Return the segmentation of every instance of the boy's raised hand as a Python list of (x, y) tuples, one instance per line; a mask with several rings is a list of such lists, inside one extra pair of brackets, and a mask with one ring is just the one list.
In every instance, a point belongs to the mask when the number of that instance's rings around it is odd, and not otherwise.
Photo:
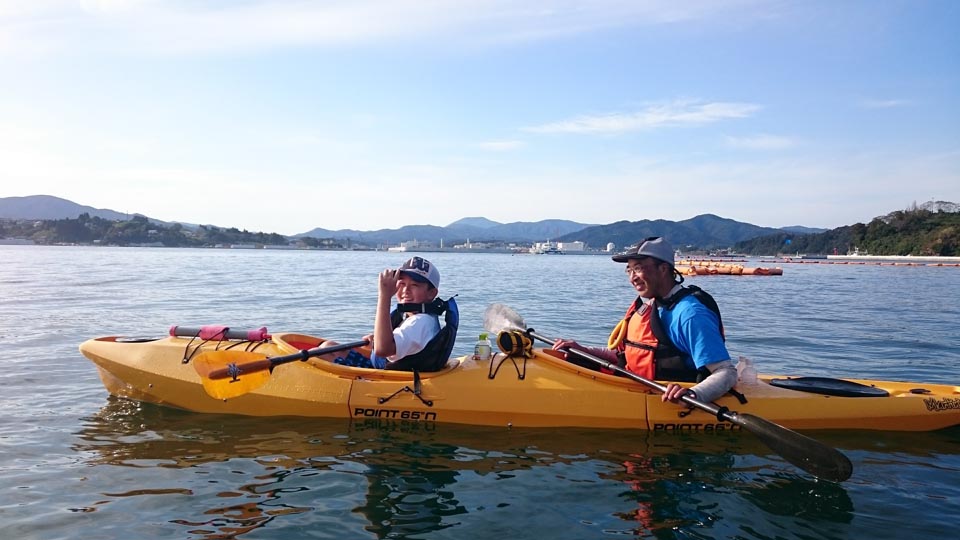
[(398, 286), (398, 282), (400, 275), (400, 271), (397, 269), (384, 269), (379, 275), (379, 294), (391, 297), (397, 293)]

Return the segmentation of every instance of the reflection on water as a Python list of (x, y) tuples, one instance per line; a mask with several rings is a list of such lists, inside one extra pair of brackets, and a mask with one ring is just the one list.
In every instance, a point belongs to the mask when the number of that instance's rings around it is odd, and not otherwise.
[[(338, 419), (256, 418), (194, 414), (112, 398), (97, 414), (84, 419), (73, 449), (100, 475), (112, 476), (85, 511), (102, 512), (111, 504), (151, 513), (134, 500), (164, 501), (153, 517), (194, 538), (237, 538), (259, 530), (270, 531), (268, 536), (325, 526), (328, 532), (351, 530), (350, 519), (360, 519), (359, 527), (379, 538), (459, 537), (477, 524), (517, 532), (520, 522), (567, 538), (615, 532), (640, 536), (673, 537), (680, 531), (710, 536), (775, 537), (778, 529), (813, 528), (810, 538), (841, 538), (856, 516), (856, 508), (844, 485), (818, 481), (799, 475), (748, 434), (672, 434), (602, 430), (515, 430), (374, 420), (359, 422)], [(877, 454), (928, 463), (931, 456), (949, 454), (956, 473), (960, 433), (951, 431), (903, 436), (871, 433), (842, 437), (830, 432), (817, 437), (866, 461)], [(137, 470), (137, 483), (124, 490), (124, 468)], [(541, 501), (550, 501), (551, 511), (545, 512)]]
[(413, 440), (398, 440), (393, 443), (367, 452), (368, 459), (366, 503), (354, 510), (363, 515), (371, 525), (365, 527), (380, 538), (419, 534), (452, 526), (456, 520), (444, 520), (449, 517), (467, 513), (467, 509), (459, 502), (453, 489), (459, 474), (457, 470), (450, 469), (446, 464), (456, 457), (458, 447), (445, 444), (419, 444)]

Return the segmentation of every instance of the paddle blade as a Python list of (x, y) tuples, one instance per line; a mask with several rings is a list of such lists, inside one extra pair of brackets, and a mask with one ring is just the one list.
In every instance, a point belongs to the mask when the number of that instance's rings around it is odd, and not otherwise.
[(511, 308), (503, 304), (495, 303), (488, 306), (484, 313), (484, 329), (493, 334), (498, 334), (502, 331), (517, 330), (526, 331), (527, 327), (521, 316)]
[(730, 413), (727, 419), (756, 435), (761, 441), (787, 461), (801, 469), (819, 478), (839, 482), (847, 480), (852, 474), (852, 463), (844, 454), (811, 438), (759, 417), (745, 413)]
[[(212, 397), (218, 399), (228, 399), (242, 395), (254, 390), (264, 384), (270, 378), (269, 361), (265, 355), (253, 352), (226, 350), (222, 351), (208, 351), (200, 354), (191, 361), (200, 377), (205, 391)], [(230, 368), (234, 366), (240, 370), (235, 376), (221, 377), (217, 375)]]

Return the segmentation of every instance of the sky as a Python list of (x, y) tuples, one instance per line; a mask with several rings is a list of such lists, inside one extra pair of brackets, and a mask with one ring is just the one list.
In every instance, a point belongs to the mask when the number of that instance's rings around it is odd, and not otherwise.
[(81, 204), (162, 219), (292, 235), (316, 228), (372, 230), (418, 224), (446, 225), (465, 217), (480, 216), (503, 223), (560, 218), (592, 224), (651, 219), (682, 220), (706, 213), (762, 226), (839, 227), (933, 200), (960, 201), (960, 2), (949, 0), (822, 1), (734, 0), (524, 0), (342, 0), (319, 1), (239, 0), (0, 0), (0, 197), (52, 194)]

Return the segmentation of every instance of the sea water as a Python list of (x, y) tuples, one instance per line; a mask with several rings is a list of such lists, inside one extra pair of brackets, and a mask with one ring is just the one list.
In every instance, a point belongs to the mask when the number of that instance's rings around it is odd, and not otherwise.
[[(932, 433), (814, 432), (811, 436), (846, 453), (854, 463), (854, 477), (842, 484), (818, 481), (790, 466), (749, 434), (669, 434), (627, 430), (539, 429), (304, 418), (253, 418), (196, 414), (108, 397), (92, 364), (76, 350), (81, 341), (99, 335), (160, 336), (172, 325), (224, 324), (233, 327), (305, 332), (344, 341), (358, 339), (372, 330), (378, 271), (398, 266), (409, 254), (356, 252), (0, 246), (0, 385), (0, 529), (5, 539), (143, 538), (529, 538), (574, 539), (608, 537), (690, 538), (954, 538), (960, 512), (960, 432), (957, 428)], [(747, 357), (758, 372), (921, 381), (960, 385), (960, 268), (797, 264), (785, 266), (783, 276), (706, 276), (687, 279), (709, 291), (721, 305), (731, 355)], [(619, 265), (602, 256), (429, 253), (442, 275), (441, 296), (457, 295), (462, 320), (455, 355), (471, 354), (489, 303), (512, 306), (538, 333), (599, 346), (635, 296)]]

